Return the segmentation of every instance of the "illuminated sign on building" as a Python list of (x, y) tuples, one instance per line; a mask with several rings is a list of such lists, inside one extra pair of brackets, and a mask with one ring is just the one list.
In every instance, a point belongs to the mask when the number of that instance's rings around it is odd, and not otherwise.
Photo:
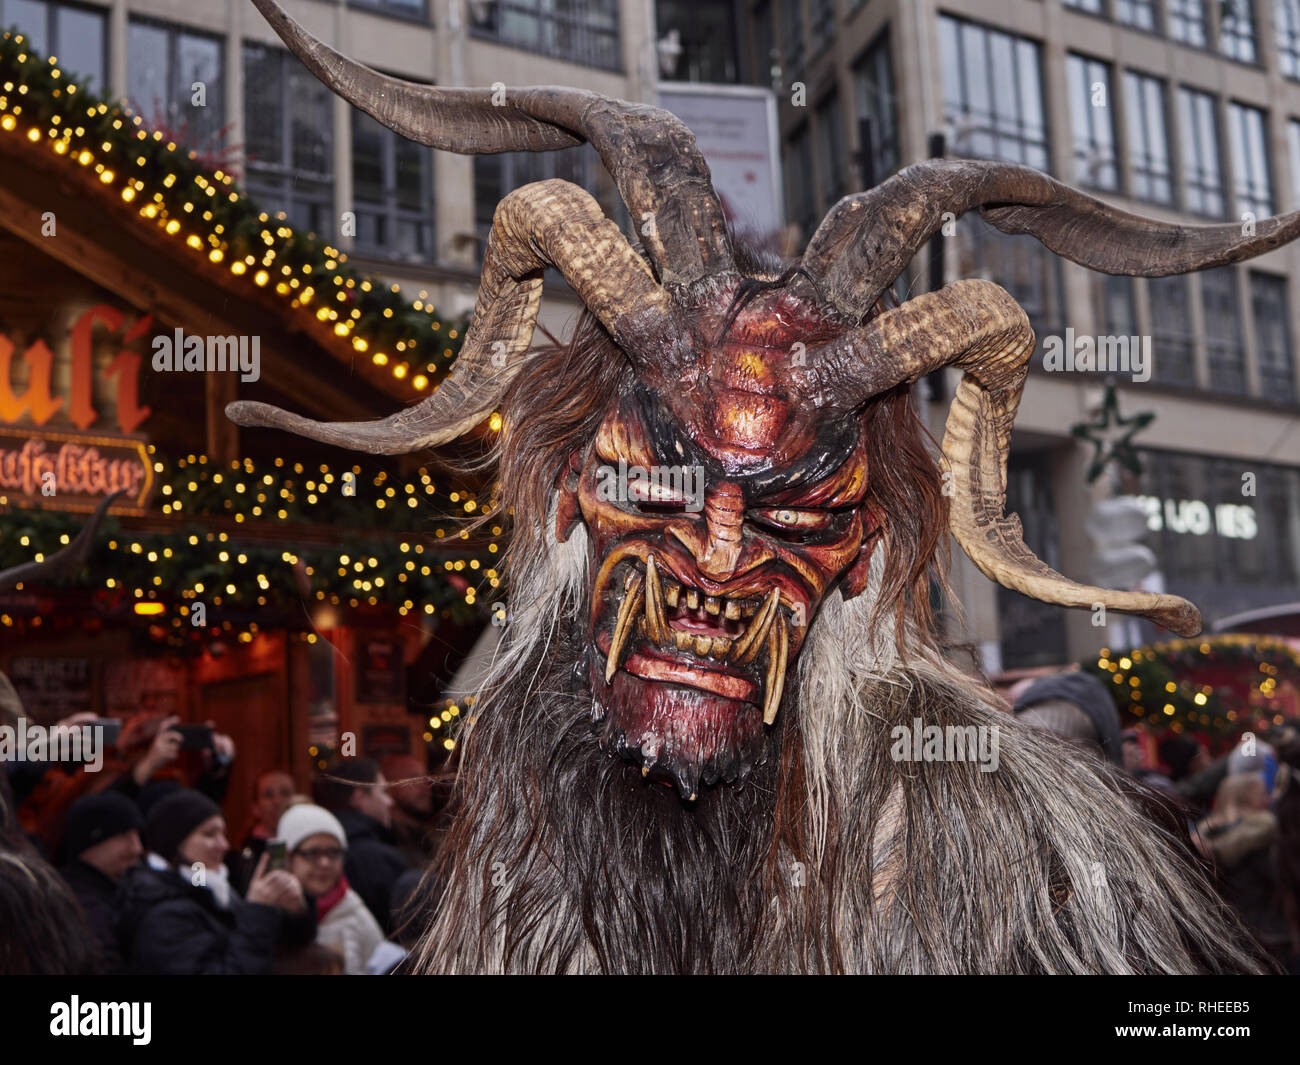
[(1166, 528), (1174, 532), (1202, 536), (1214, 532), (1221, 537), (1250, 540), (1256, 537), (1258, 530), (1254, 508), (1248, 505), (1223, 503), (1212, 506), (1201, 500), (1162, 500), (1153, 496), (1138, 496), (1148, 515), (1147, 526), (1150, 530), (1159, 531)]
[[(42, 338), (34, 341), (15, 360), (16, 346), (12, 338), (0, 333), (0, 491), (23, 502), (69, 509), (86, 509), (117, 490), (126, 489), (134, 506), (144, 507), (154, 484), (153, 469), (144, 440), (134, 435), (152, 411), (139, 403), (139, 373), (143, 356), (127, 347), (150, 332), (152, 315), (131, 319), (111, 305), (98, 304), (80, 313), (68, 333), (68, 386), (65, 394), (58, 393), (53, 385), (56, 354)], [(99, 375), (112, 399), (112, 413), (119, 434), (85, 432), (109, 414), (95, 409), (94, 330), (101, 324), (120, 347)], [(26, 384), (20, 395), (14, 388), (15, 369)]]

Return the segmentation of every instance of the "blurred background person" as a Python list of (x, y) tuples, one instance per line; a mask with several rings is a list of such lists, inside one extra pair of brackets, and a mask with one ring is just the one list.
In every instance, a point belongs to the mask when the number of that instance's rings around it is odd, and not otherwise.
[(1075, 671), (1046, 676), (1035, 680), (1020, 690), (1014, 701), (1014, 710), (1019, 720), (1031, 726), (1051, 732), (1115, 765), (1120, 765), (1122, 758), (1119, 716), (1109, 692), (1093, 675)]
[(391, 898), (394, 884), (409, 867), (405, 858), (396, 847), (391, 828), (393, 801), (387, 790), (387, 782), (375, 761), (363, 758), (338, 760), (320, 773), (315, 784), (317, 804), (334, 814), (344, 829), (348, 844), (344, 870), (350, 884), (360, 896), (387, 936), (392, 932)]
[(365, 974), (367, 963), (385, 938), (378, 922), (357, 893), (351, 889), (344, 871), (344, 857), (348, 848), (346, 833), (336, 817), (318, 805), (296, 805), (287, 810), (279, 821), (276, 835), (285, 842), (289, 856), (289, 869), (315, 899), (317, 922), (316, 943), (337, 951), (342, 958), (342, 971), (349, 975)]
[(270, 769), (261, 773), (255, 782), (253, 812), (254, 820), (238, 849), (227, 856), (227, 864), (237, 889), (242, 892), (246, 890), (260, 857), (264, 853), (267, 840), (275, 836), (275, 831), (281, 817), (290, 804), (295, 792), (294, 781), (289, 773), (281, 769)]
[(110, 790), (80, 797), (70, 808), (63, 837), (62, 850), (65, 860), (59, 871), (79, 902), (98, 944), (105, 972), (116, 973), (124, 969), (115, 931), (117, 889), (123, 876), (145, 854), (140, 835), (145, 823), (136, 804), (119, 792)]
[(224, 859), (229, 848), (224, 818), (213, 800), (195, 790), (181, 789), (154, 802), (146, 818), (145, 839), (150, 851), (147, 862), (132, 867), (122, 880), (118, 898), (118, 938), (131, 971), (139, 973), (185, 974), (265, 974), (271, 972), (277, 945), (300, 946), (315, 938), (315, 904), (288, 870), (266, 870), (266, 855), (259, 863), (245, 899), (240, 897), (229, 881)]
[(380, 763), (381, 772), (387, 783), (388, 793), (392, 799), (391, 826), (395, 844), (411, 867), (422, 868), (431, 858), (435, 844), (433, 832), (437, 813), (431, 778), (419, 759), (409, 754), (393, 754), (383, 758)]

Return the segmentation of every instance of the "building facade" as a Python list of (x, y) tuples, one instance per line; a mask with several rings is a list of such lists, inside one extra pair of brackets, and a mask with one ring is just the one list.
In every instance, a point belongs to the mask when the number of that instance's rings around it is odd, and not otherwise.
[[(1138, 214), (1184, 224), (1255, 221), (1300, 208), (1300, 1), (1274, 0), (746, 0), (739, 15), (749, 78), (773, 86), (780, 94), (788, 215), (807, 238), (832, 203), (934, 153), (1026, 163)], [(1128, 488), (1148, 510), (1146, 543), (1156, 552), (1164, 589), (1190, 597), (1211, 623), (1236, 612), (1300, 600), (1300, 402), (1293, 344), (1300, 333), (1300, 247), (1285, 247), (1238, 266), (1160, 280), (1109, 277), (1063, 261), (1027, 237), (1009, 237), (968, 215), (940, 242), (944, 281), (982, 275), (1006, 287), (1027, 310), (1040, 342), (1017, 420), (1009, 471), (1009, 508), (1021, 514), (1028, 545), (1056, 569), (1085, 582), (1098, 576), (1086, 524), (1095, 493), (1084, 478), (1092, 449), (1070, 437), (1069, 426), (1094, 420), (1106, 377), (1098, 371), (1048, 372), (1044, 344), (1080, 337), (1150, 343), (1151, 358), (1144, 371), (1115, 374), (1121, 414), (1151, 411), (1155, 420), (1133, 440), (1145, 462), (1141, 480)], [(990, 584), (959, 554), (953, 578), (966, 617), (950, 617), (951, 637), (976, 644), (988, 670), (1078, 659), (1117, 639), (1113, 626), (1096, 626), (1088, 613), (1044, 606)], [(926, 256), (919, 256), (906, 280), (913, 292), (930, 287)], [(932, 430), (941, 433), (949, 391), (927, 405)]]

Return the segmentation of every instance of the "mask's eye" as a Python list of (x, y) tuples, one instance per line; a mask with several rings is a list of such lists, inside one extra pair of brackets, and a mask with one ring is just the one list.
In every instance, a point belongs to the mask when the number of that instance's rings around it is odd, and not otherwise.
[(770, 508), (757, 508), (749, 511), (749, 517), (767, 532), (781, 538), (798, 542), (807, 536), (814, 536), (830, 529), (838, 516), (833, 511), (780, 507)]

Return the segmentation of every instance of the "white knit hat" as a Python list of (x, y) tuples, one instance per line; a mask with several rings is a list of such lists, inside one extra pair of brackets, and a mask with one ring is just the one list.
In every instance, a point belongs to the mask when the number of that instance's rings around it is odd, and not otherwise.
[(280, 818), (276, 832), (277, 836), (286, 842), (288, 852), (292, 853), (303, 840), (315, 834), (327, 834), (335, 838), (343, 849), (347, 848), (346, 834), (341, 824), (330, 812), (319, 806), (304, 803), (289, 807)]

